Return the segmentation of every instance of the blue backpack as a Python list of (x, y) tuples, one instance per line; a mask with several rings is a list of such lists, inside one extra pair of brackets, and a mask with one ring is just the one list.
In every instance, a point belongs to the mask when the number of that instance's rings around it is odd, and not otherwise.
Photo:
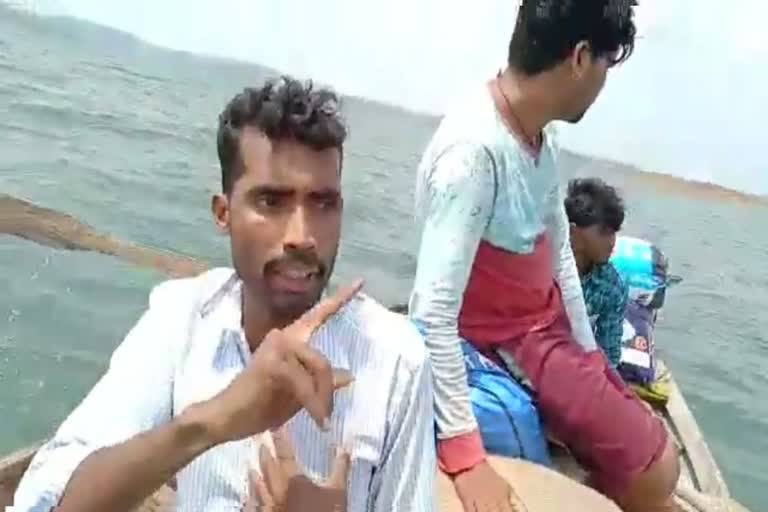
[(551, 467), (552, 465), (548, 449), (547, 440), (534, 401), (527, 391), (507, 372), (495, 363), (481, 354), (467, 342), (461, 342), (470, 390), (470, 398), (477, 421), (485, 449), (490, 454), (523, 459)]

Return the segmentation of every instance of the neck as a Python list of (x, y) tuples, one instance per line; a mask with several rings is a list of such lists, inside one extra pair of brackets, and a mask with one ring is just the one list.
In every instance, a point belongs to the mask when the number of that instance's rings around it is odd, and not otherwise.
[(582, 277), (590, 272), (594, 266), (592, 262), (587, 258), (584, 255), (581, 251), (575, 250), (573, 252), (576, 265), (580, 277)]
[(547, 82), (548, 78), (546, 72), (533, 76), (526, 76), (508, 67), (499, 78), (499, 84), (513, 114), (517, 120), (526, 137), (532, 139), (536, 138), (542, 131), (546, 125), (557, 117), (554, 111), (553, 105), (546, 92), (548, 88)]
[(275, 318), (269, 309), (263, 305), (263, 302), (243, 288), (242, 324), (246, 339), (252, 352), (256, 350), (264, 338), (270, 330), (282, 328), (291, 322), (282, 322)]

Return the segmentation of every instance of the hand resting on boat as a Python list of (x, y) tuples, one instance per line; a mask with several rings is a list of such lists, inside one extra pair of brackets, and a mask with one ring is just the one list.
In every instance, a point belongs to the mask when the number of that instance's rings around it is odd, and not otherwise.
[(57, 512), (75, 512), (130, 511), (199, 455), (220, 444), (246, 438), (282, 425), (303, 407), (323, 429), (331, 416), (334, 391), (351, 383), (350, 375), (333, 369), (322, 355), (309, 347), (307, 343), (313, 332), (344, 305), (359, 291), (361, 283), (342, 289), (317, 305), (284, 329), (270, 331), (253, 354), (246, 368), (221, 392), (209, 400), (193, 405), (168, 423), (133, 437), (122, 443), (99, 450), (88, 456), (76, 469), (57, 508)]
[(506, 480), (498, 474), (489, 462), (485, 461), (464, 472), (452, 477), (456, 493), (463, 505), (464, 510), (494, 510), (500, 512), (525, 512), (525, 507), (521, 504), (515, 491), (511, 486), (511, 482)]
[[(621, 512), (613, 502), (596, 491), (544, 466), (523, 460), (496, 456), (488, 456), (487, 462), (499, 476), (507, 482), (514, 485), (516, 495), (516, 506), (523, 512)], [(441, 512), (464, 512), (461, 501), (449, 476), (438, 471), (435, 490), (438, 504), (437, 510)]]

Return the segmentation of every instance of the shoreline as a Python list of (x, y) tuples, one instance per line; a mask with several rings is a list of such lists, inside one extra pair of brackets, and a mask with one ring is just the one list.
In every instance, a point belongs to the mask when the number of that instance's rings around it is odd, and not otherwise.
[(568, 178), (575, 176), (583, 177), (590, 176), (598, 176), (612, 184), (614, 175), (619, 188), (629, 185), (661, 192), (666, 195), (681, 195), (687, 198), (714, 201), (719, 203), (734, 204), (749, 206), (768, 206), (768, 196), (757, 195), (709, 182), (695, 180), (654, 171), (644, 170), (634, 165), (600, 157), (591, 156), (564, 149), (561, 152), (561, 158), (566, 161), (563, 165), (564, 174), (569, 174)]

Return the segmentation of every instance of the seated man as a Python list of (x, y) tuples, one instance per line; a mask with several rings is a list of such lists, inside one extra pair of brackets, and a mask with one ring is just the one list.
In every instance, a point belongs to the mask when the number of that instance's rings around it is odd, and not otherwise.
[(661, 420), (648, 411), (621, 379), (598, 350), (587, 314), (578, 274), (568, 238), (568, 223), (559, 189), (557, 145), (548, 126), (553, 121), (579, 122), (598, 96), (611, 68), (630, 57), (634, 43), (634, 0), (604, 0), (577, 2), (569, 0), (522, 0), (508, 51), (508, 67), (462, 103), (456, 103), (441, 121), (419, 164), (415, 196), (420, 242), (415, 277), (408, 314), (424, 332), (435, 378), (435, 404), (440, 468), (449, 475), (466, 510), (511, 511), (515, 483), (504, 480), (488, 462), (482, 433), (473, 409), (462, 345), (463, 339), (487, 357), (512, 361), (531, 383), (542, 420), (554, 437), (563, 442), (590, 475), (592, 484), (628, 512), (666, 512), (676, 509), (671, 497), (680, 473), (675, 445)]
[(594, 330), (595, 340), (614, 369), (621, 361), (623, 324), (628, 297), (628, 289), (615, 268), (609, 261), (616, 242), (616, 236), (623, 224), (625, 212), (623, 203), (615, 189), (597, 178), (573, 179), (569, 184), (564, 206), (570, 223), (570, 241), (581, 282), (587, 312)]
[[(351, 461), (347, 483), (348, 511), (432, 511), (435, 467), (432, 378), (422, 339), (410, 322), (350, 287), (316, 305), (332, 273), (340, 237), (342, 213), (341, 168), (346, 129), (339, 115), (336, 95), (287, 78), (237, 94), (220, 115), (217, 141), (223, 191), (212, 199), (214, 221), (230, 238), (234, 269), (214, 269), (195, 278), (169, 281), (153, 289), (147, 310), (114, 353), (107, 372), (33, 460), (15, 495), (15, 511), (128, 511), (175, 475), (178, 487), (178, 511), (240, 510), (248, 498), (249, 476), (256, 449), (255, 435), (287, 423), (286, 429), (302, 470), (315, 479), (328, 478), (337, 445), (345, 448)], [(355, 381), (333, 397), (333, 389), (346, 383), (334, 382), (332, 368), (346, 370)]]

